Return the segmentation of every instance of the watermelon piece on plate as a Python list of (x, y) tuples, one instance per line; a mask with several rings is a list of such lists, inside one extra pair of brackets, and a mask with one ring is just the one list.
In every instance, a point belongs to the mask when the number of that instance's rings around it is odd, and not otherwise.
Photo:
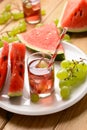
[(8, 64), (8, 59), (9, 47), (8, 43), (5, 42), (0, 54), (0, 91), (3, 87), (6, 79), (7, 74)]
[[(24, 32), (26, 33), (20, 34), (18, 36), (19, 40), (23, 43), (29, 48), (36, 51), (39, 51), (47, 53), (53, 54), (55, 49), (56, 48), (59, 37), (59, 33), (57, 28), (55, 24), (53, 23), (49, 23), (51, 24), (46, 24), (37, 28), (35, 28), (30, 31)], [(64, 60), (65, 56), (64, 58), (64, 49), (62, 45), (62, 43), (59, 47), (58, 55), (59, 59), (58, 57), (57, 60)]]
[(11, 67), (11, 77), (10, 84), (8, 92), (8, 94), (10, 97), (21, 96), (23, 92), (24, 80), (25, 65), (25, 54), (26, 48), (24, 44), (18, 43), (13, 43), (11, 49), (10, 53)]
[(73, 32), (82, 32), (87, 31), (87, 0), (68, 0), (65, 6), (59, 22), (59, 25), (57, 26), (64, 27), (68, 27), (68, 31)]

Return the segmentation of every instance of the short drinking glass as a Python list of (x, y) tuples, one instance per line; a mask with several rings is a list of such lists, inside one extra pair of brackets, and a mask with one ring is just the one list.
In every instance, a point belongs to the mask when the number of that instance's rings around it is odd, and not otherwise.
[(31, 93), (35, 93), (39, 95), (39, 97), (46, 97), (50, 95), (51, 95), (52, 91), (53, 93), (54, 87), (54, 65), (50, 66), (50, 68), (48, 67), (50, 59), (51, 59), (51, 55), (39, 52), (31, 54), (28, 58), (28, 74), (30, 87), (30, 91)]
[(25, 17), (25, 19), (27, 22), (28, 23), (32, 24), (36, 24), (40, 22), (41, 20), (41, 11), (40, 0), (22, 0), (23, 2), (23, 9)]

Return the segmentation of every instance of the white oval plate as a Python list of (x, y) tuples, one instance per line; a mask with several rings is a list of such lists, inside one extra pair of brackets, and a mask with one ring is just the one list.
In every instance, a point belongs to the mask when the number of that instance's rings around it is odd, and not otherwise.
[[(87, 90), (87, 80), (73, 91), (69, 100), (63, 101), (60, 95), (58, 84), (59, 81), (58, 80), (55, 76), (55, 93), (54, 93), (50, 96), (46, 98), (40, 100), (39, 103), (35, 104), (31, 102), (30, 103), (29, 94), (29, 89), (28, 82), (27, 71), (26, 69), (25, 82), (24, 89), (22, 97), (19, 97), (11, 99), (7, 96), (7, 90), (9, 85), (8, 80), (9, 82), (8, 78), (5, 84), (4, 90), (2, 92), (0, 96), (0, 107), (8, 111), (19, 114), (26, 115), (44, 115), (53, 113), (61, 111), (71, 106), (77, 102), (81, 99), (82, 99), (85, 94), (86, 94)], [(79, 49), (75, 46), (69, 43), (65, 42), (61, 43), (63, 44), (65, 52), (65, 57), (70, 60), (73, 59), (79, 60), (81, 58), (85, 58), (86, 60), (86, 55)], [(57, 72), (59, 68), (60, 67), (58, 63), (55, 66), (55, 75), (56, 75)]]

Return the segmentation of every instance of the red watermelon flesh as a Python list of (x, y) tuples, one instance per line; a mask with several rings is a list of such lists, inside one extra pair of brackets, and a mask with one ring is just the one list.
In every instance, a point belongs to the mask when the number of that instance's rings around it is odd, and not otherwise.
[[(33, 50), (38, 51), (45, 52), (53, 54), (55, 49), (56, 48), (59, 37), (59, 33), (57, 28), (55, 24), (53, 23), (49, 23), (51, 24), (46, 24), (40, 27), (32, 29), (31, 31), (28, 31), (22, 34), (19, 34), (18, 36), (20, 41), (26, 45), (28, 47)], [(64, 58), (64, 51), (63, 46), (62, 48), (62, 50), (60, 46), (62, 46), (62, 45), (59, 46), (59, 52), (58, 50), (59, 58), (60, 56), (62, 61)]]
[(86, 31), (87, 29), (87, 0), (68, 0), (68, 1), (65, 7), (63, 15), (60, 22), (60, 26), (64, 27), (68, 27), (69, 30), (78, 32), (81, 31)]
[(25, 64), (25, 60), (24, 62), (25, 57), (25, 53), (26, 49), (24, 44), (18, 43), (13, 43), (12, 46), (10, 54), (11, 64), (11, 77), (9, 89), (8, 94), (10, 97), (19, 96), (21, 96), (23, 91), (24, 82), (24, 78)]
[(17, 70), (13, 70), (13, 73), (12, 74), (10, 86), (8, 94), (10, 96), (18, 96), (22, 95), (23, 87), (24, 82), (23, 77), (22, 79)]
[(0, 91), (2, 89), (5, 82), (7, 73), (8, 65), (8, 59), (9, 47), (8, 43), (4, 43), (4, 45), (1, 51), (0, 58)]
[(25, 54), (25, 45), (23, 45), (20, 43), (15, 43), (13, 44), (12, 45), (11, 52), (10, 53), (11, 65), (11, 69), (13, 72), (13, 65), (14, 67), (16, 63), (16, 66), (18, 64), (22, 64), (23, 60), (24, 62)]
[(53, 24), (47, 24), (43, 26), (36, 28), (32, 29), (32, 30), (25, 33), (21, 34), (24, 39), (24, 41), (25, 41), (29, 42), (26, 44), (30, 45), (29, 44), (32, 46), (36, 46), (34, 47), (44, 49), (49, 49), (50, 46), (50, 50), (54, 50), (54, 49), (56, 46), (56, 44), (58, 40), (58, 32), (56, 27), (55, 24), (51, 23)]

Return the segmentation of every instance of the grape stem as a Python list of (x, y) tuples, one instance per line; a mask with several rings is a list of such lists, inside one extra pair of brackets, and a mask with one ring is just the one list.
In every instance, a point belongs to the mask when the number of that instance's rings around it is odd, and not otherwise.
[[(84, 62), (82, 61), (87, 59), (80, 58), (80, 60), (78, 61), (72, 60), (74, 65), (74, 66), (69, 68), (67, 71), (69, 71), (69, 76), (66, 78), (64, 79), (66, 80), (70, 78), (71, 77), (75, 77), (77, 76), (73, 75), (73, 70), (76, 66), (78, 64), (81, 62)], [(78, 67), (77, 70), (78, 72)]]
[(87, 61), (87, 59), (80, 58), (80, 61), (78, 62), (83, 62), (83, 60)]

